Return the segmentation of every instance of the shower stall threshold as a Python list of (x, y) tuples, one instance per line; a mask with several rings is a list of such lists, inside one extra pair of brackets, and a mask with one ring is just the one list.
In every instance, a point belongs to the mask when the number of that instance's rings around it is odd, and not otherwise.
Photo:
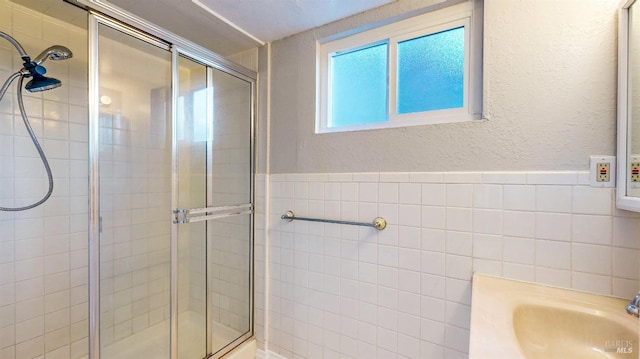
[[(108, 345), (101, 350), (101, 359), (169, 359), (169, 320), (154, 325), (137, 333), (132, 334), (121, 340)], [(202, 316), (194, 312), (181, 312), (179, 318), (178, 337), (183, 336), (196, 343), (204, 343), (205, 334), (199, 320)], [(219, 348), (241, 336), (240, 332), (218, 323), (213, 323), (212, 329), (214, 334), (212, 340), (213, 348)], [(255, 339), (250, 339), (233, 350), (223, 358), (228, 359), (255, 359)], [(186, 346), (178, 349), (180, 359), (202, 359), (202, 353), (197, 346)], [(85, 355), (82, 359), (89, 359)]]

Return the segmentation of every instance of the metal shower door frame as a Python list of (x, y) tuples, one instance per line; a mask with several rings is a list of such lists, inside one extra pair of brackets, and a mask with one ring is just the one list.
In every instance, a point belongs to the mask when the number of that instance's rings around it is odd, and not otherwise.
[[(175, 104), (178, 96), (178, 56), (185, 56), (207, 66), (208, 75), (212, 69), (216, 69), (248, 82), (251, 88), (250, 116), (251, 120), (250, 141), (250, 194), (249, 213), (245, 204), (236, 207), (241, 211), (251, 215), (250, 224), (255, 222), (254, 204), (255, 200), (255, 142), (256, 88), (257, 74), (181, 37), (107, 3), (99, 0), (74, 0), (88, 9), (88, 40), (89, 60), (88, 69), (89, 85), (88, 89), (89, 125), (89, 263), (89, 338), (89, 359), (100, 359), (100, 226), (99, 115), (98, 29), (100, 25), (105, 25), (151, 44), (172, 52), (172, 100), (170, 113), (172, 133), (172, 173), (171, 210), (177, 209), (178, 187), (178, 172), (176, 131), (177, 111)], [(170, 256), (171, 256), (170, 291), (170, 359), (177, 359), (178, 274), (178, 236), (177, 223), (171, 223)], [(250, 307), (249, 317), (250, 321), (249, 331), (224, 347), (231, 349), (253, 336), (254, 314), (254, 228), (252, 224), (250, 235), (249, 273), (250, 277), (249, 299)], [(210, 319), (207, 316), (207, 352), (211, 354)], [(218, 358), (227, 353), (223, 352), (208, 357)]]

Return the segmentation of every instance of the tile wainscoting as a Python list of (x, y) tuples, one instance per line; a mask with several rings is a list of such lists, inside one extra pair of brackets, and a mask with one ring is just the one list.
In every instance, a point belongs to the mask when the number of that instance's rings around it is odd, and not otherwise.
[[(449, 172), (445, 173), (364, 173), (280, 174), (258, 177), (257, 202), (268, 198), (270, 213), (264, 217), (264, 203), (258, 203), (258, 221), (256, 236), (256, 332), (262, 347), (288, 358), (410, 358), (467, 357), (472, 273), (477, 272), (620, 297), (631, 297), (639, 290), (640, 234), (640, 214), (615, 209), (615, 189), (589, 187), (588, 172)], [(298, 221), (281, 221), (280, 216), (288, 209), (301, 216), (347, 220), (370, 221), (377, 216), (386, 218), (389, 227), (379, 232), (372, 228)]]

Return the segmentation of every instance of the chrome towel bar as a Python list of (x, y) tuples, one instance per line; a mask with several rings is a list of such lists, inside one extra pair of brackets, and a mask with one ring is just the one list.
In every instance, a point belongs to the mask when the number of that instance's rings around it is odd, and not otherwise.
[(320, 219), (316, 218), (302, 217), (296, 217), (293, 211), (288, 211), (280, 217), (281, 219), (291, 221), (298, 220), (327, 223), (342, 224), (351, 225), (372, 227), (378, 230), (382, 230), (385, 229), (387, 224), (385, 219), (381, 217), (376, 217), (371, 223), (363, 222), (346, 221), (338, 220)]

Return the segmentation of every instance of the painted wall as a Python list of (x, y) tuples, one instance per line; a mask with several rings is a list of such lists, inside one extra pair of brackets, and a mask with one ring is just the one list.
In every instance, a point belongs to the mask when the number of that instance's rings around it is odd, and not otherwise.
[(587, 170), (589, 154), (615, 154), (616, 54), (616, 1), (542, 0), (485, 0), (484, 55), (484, 115), (488, 121), (318, 135), (314, 134), (316, 77), (315, 48), (317, 40), (358, 28), (370, 23), (420, 9), (432, 2), (418, 1), (401, 1), (272, 43), (271, 126), (271, 173), (291, 173), (379, 171), (542, 170)]

